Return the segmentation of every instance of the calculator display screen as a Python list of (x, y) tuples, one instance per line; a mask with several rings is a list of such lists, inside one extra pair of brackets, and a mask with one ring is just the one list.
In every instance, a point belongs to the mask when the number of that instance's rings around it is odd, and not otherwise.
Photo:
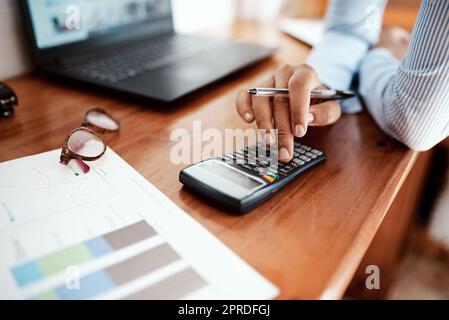
[(217, 175), (231, 182), (248, 191), (250, 191), (263, 185), (263, 183), (251, 178), (244, 174), (235, 170), (234, 170), (227, 166), (214, 161), (209, 161), (201, 164), (200, 165), (201, 168), (206, 170), (214, 175)]

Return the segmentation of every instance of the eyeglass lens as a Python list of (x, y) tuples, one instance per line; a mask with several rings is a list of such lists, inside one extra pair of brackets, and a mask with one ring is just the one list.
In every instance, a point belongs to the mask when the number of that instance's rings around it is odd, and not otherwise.
[(119, 129), (119, 124), (113, 119), (105, 113), (95, 110), (93, 110), (87, 113), (86, 119), (89, 123), (98, 127), (109, 130), (114, 131)]
[(68, 140), (68, 147), (70, 151), (80, 156), (85, 157), (98, 157), (103, 153), (105, 149), (105, 145), (103, 141), (97, 136), (88, 131), (84, 130), (79, 130), (72, 133)]

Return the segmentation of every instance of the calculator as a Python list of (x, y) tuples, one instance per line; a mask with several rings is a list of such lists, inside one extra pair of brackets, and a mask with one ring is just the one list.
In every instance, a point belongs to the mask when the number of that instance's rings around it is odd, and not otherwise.
[(324, 152), (295, 141), (293, 160), (289, 163), (282, 163), (272, 160), (277, 158), (276, 154), (271, 154), (269, 149), (256, 146), (250, 146), (232, 153), (195, 164), (181, 171), (179, 179), (188, 189), (222, 207), (236, 213), (243, 214), (252, 210), (270, 198), (295, 178), (326, 160)]

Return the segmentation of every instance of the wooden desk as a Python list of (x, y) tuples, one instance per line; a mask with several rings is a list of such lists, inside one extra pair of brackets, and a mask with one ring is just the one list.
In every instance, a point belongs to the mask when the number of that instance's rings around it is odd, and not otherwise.
[(277, 32), (275, 28), (240, 23), (236, 24), (213, 32), (219, 36), (229, 36), (282, 47), (274, 58), (222, 81), (179, 103), (175, 108), (162, 110), (86, 90), (64, 85), (33, 74), (7, 81), (18, 93), (20, 104), (14, 119), (0, 119), (0, 162), (59, 148), (68, 132), (80, 124), (87, 109), (98, 105), (106, 108), (122, 122), (122, 133), (109, 144), (113, 149), (182, 208), (213, 233), (239, 255), (281, 289), (281, 298), (341, 298), (416, 159), (417, 154), (394, 142), (381, 132), (366, 113), (358, 115), (346, 115), (333, 127), (312, 129), (304, 142), (326, 151), (329, 159), (325, 164), (301, 177), (267, 203), (248, 215), (238, 217), (227, 214), (183, 190), (177, 176), (182, 167), (170, 164), (170, 131), (179, 128), (192, 129), (192, 121), (201, 120), (204, 128), (238, 128), (244, 126), (233, 107), (237, 89), (254, 85), (259, 78), (272, 71), (281, 63), (301, 63), (310, 50), (296, 41)]

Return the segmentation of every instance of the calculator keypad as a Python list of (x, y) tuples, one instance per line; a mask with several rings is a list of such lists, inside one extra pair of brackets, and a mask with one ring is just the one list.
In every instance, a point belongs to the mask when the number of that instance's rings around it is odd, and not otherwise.
[(273, 183), (287, 177), (311, 162), (317, 161), (324, 157), (324, 153), (321, 151), (305, 145), (295, 140), (294, 151), (294, 155), (293, 160), (289, 163), (270, 163), (271, 158), (269, 156), (261, 157), (258, 154), (259, 151), (256, 146), (251, 146), (246, 148), (224, 156), (219, 159), (224, 161), (253, 175), (259, 176), (270, 183)]

